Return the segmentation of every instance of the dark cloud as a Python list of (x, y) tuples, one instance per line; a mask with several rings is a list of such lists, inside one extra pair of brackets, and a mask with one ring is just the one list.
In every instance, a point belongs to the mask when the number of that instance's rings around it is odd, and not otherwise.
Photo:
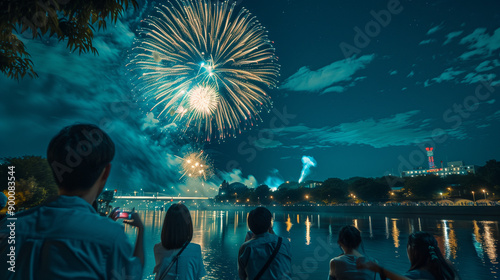
[[(311, 128), (303, 125), (293, 126), (274, 130), (274, 133), (289, 137), (296, 140), (305, 140), (313, 142), (320, 145), (342, 145), (368, 145), (377, 148), (414, 145), (431, 140), (432, 138), (447, 134), (453, 138), (462, 139), (466, 137), (463, 131), (453, 129), (445, 130), (437, 134), (431, 129), (420, 126), (420, 123), (428, 122), (428, 120), (418, 120), (419, 110), (396, 114), (390, 117), (378, 119), (372, 118), (349, 123), (345, 123), (332, 127)], [(319, 148), (316, 144), (313, 147)]]
[(323, 93), (335, 91), (336, 92), (343, 92), (342, 87), (338, 85), (331, 88), (332, 85), (342, 82), (354, 80), (354, 75), (358, 70), (363, 69), (374, 59), (374, 54), (371, 55), (365, 55), (358, 58), (351, 59), (347, 59), (336, 61), (327, 66), (321, 68), (317, 70), (311, 70), (309, 67), (305, 66), (301, 68), (294, 74), (285, 80), (281, 88), (286, 90), (318, 92), (324, 89)]

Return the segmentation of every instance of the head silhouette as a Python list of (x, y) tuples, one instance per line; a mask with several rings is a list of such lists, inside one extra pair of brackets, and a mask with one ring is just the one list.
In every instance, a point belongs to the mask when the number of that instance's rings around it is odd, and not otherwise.
[(340, 229), (337, 243), (349, 249), (357, 249), (359, 246), (361, 242), (361, 234), (359, 230), (355, 227), (351, 225), (346, 225), (348, 226), (344, 226)]
[(107, 134), (97, 126), (90, 124), (76, 124), (64, 128), (50, 141), (47, 151), (47, 159), (53, 173), (56, 183), (60, 189), (70, 192), (75, 192), (88, 191), (102, 174), (105, 167), (114, 159), (115, 147), (113, 142)]
[(273, 218), (272, 214), (267, 208), (263, 207), (257, 207), (249, 213), (247, 221), (248, 225), (248, 226), (253, 233), (257, 235), (257, 234), (261, 234), (266, 232), (271, 228), (272, 224), (272, 218)]
[(163, 224), (161, 235), (161, 242), (163, 247), (168, 250), (181, 248), (186, 242), (191, 242), (193, 234), (193, 226), (191, 217), (190, 213), (188, 209), (185, 205), (180, 203), (175, 203), (177, 204), (172, 204), (166, 213)]
[(444, 259), (437, 242), (433, 235), (426, 232), (419, 231), (411, 234), (408, 238), (407, 252), (411, 265), (410, 270), (421, 269), (426, 269), (434, 276), (436, 280), (451, 280), (455, 279), (456, 273), (452, 266)]

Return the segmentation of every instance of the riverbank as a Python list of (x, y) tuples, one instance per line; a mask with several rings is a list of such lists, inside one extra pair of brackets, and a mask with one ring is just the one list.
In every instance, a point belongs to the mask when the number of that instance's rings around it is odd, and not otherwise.
[[(408, 214), (431, 215), (455, 215), (478, 216), (496, 216), (500, 217), (500, 206), (265, 206), (269, 209), (274, 212), (278, 211), (326, 213), (341, 214)], [(225, 210), (245, 210), (249, 211), (257, 206), (246, 206), (214, 205), (207, 208), (206, 210), (224, 211)]]

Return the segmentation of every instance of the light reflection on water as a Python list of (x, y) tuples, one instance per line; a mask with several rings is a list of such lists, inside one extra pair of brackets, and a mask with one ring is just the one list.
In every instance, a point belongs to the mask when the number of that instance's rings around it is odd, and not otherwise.
[[(364, 250), (368, 256), (376, 258), (385, 266), (396, 271), (404, 272), (410, 267), (406, 254), (406, 243), (409, 234), (417, 229), (431, 232), (436, 237), (440, 248), (447, 258), (451, 260), (459, 271), (462, 279), (499, 279), (498, 259), (500, 234), (498, 220), (470, 219), (464, 216), (452, 219), (444, 219), (434, 216), (396, 215), (335, 214), (323, 213), (318, 214), (290, 212), (275, 212), (274, 232), (292, 242), (292, 264), (299, 268), (293, 273), (301, 279), (326, 279), (328, 274), (328, 261), (341, 253), (336, 241), (339, 229), (342, 225), (352, 224), (362, 231)], [(205, 279), (237, 279), (237, 252), (246, 235), (248, 211), (206, 211), (196, 210), (191, 212), (194, 229), (193, 242), (201, 245), (205, 265), (208, 275)], [(165, 211), (144, 210), (139, 212), (146, 228), (145, 234), (146, 264), (144, 272), (144, 279), (153, 279), (152, 271), (154, 266), (153, 245), (159, 242)], [(127, 225), (125, 229), (131, 242), (135, 242), (135, 230)], [(326, 249), (324, 244), (328, 244)]]
[(399, 238), (400, 232), (397, 226), (397, 220), (399, 219), (392, 219), (392, 235), (394, 243), (394, 246), (396, 249), (399, 248), (400, 244), (399, 243)]

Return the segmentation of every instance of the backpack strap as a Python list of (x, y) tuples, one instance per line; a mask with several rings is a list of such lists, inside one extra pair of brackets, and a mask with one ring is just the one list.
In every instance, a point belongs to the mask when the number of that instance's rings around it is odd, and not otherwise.
[(165, 279), (165, 278), (168, 274), (169, 270), (171, 269), (174, 264), (178, 262), (178, 259), (181, 253), (182, 253), (189, 243), (190, 242), (186, 242), (181, 249), (174, 257), (169, 265), (166, 270), (164, 270), (158, 279)]
[(272, 254), (267, 261), (263, 268), (262, 268), (254, 279), (255, 280), (259, 280), (267, 269), (268, 269), (270, 265), (275, 258), (277, 254), (278, 253), (282, 243), (282, 237), (279, 237), (278, 240), (277, 245), (274, 250)]

